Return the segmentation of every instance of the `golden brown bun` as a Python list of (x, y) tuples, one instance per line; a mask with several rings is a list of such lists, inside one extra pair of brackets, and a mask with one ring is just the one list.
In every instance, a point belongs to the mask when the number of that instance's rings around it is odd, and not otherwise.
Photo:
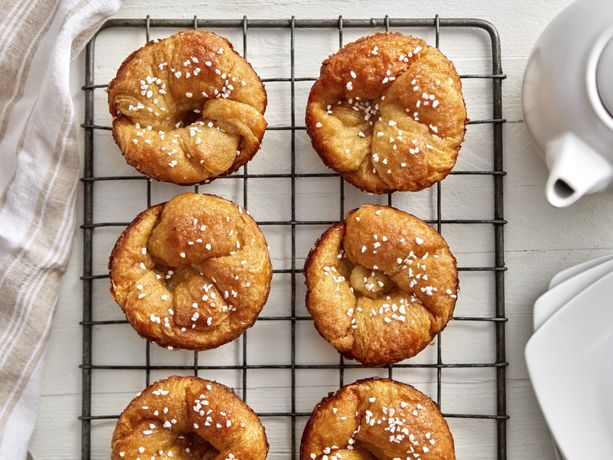
[(306, 112), (306, 126), (314, 148), (326, 165), (340, 173), (347, 181), (366, 191), (377, 193), (421, 190), (445, 178), (454, 165), (465, 133), (466, 113), (460, 79), (453, 64), (439, 51), (420, 39), (398, 33), (377, 33), (348, 44), (322, 63), (320, 76), (311, 89)]
[(179, 460), (224, 460), (228, 459), (263, 460), (267, 457), (268, 443), (264, 429), (258, 417), (232, 390), (218, 383), (195, 377), (172, 376), (152, 384), (133, 400), (120, 416), (112, 438), (112, 460), (147, 460), (151, 458)]
[(234, 339), (254, 323), (268, 297), (272, 274), (272, 268), (265, 239), (255, 221), (241, 208), (231, 202), (213, 195), (186, 193), (175, 197), (167, 203), (154, 206), (141, 213), (124, 231), (115, 245), (109, 263), (112, 295), (125, 313), (128, 320), (139, 334), (163, 346), (197, 350), (211, 349)]
[(365, 205), (350, 212), (344, 222), (331, 226), (322, 236), (311, 251), (305, 265), (307, 292), (306, 305), (320, 334), (346, 357), (355, 359), (366, 365), (381, 365), (393, 363), (416, 355), (443, 329), (452, 316), (459, 287), (455, 260), (443, 238), (425, 222), (405, 212), (386, 206)]
[(454, 442), (448, 426), (437, 406), (431, 399), (411, 386), (388, 379), (370, 378), (343, 387), (332, 395), (324, 399), (316, 406), (304, 431), (301, 444), (301, 460), (323, 460), (327, 454), (327, 459), (358, 460), (393, 459), (455, 460)]
[(193, 184), (211, 180), (222, 175), (230, 174), (251, 159), (259, 148), (267, 124), (263, 116), (266, 106), (266, 92), (258, 76), (249, 64), (235, 51), (227, 40), (210, 32), (190, 31), (176, 34), (159, 41), (152, 41), (126, 58), (108, 89), (109, 108), (113, 118), (113, 136), (128, 163), (144, 174), (161, 181), (183, 184)]

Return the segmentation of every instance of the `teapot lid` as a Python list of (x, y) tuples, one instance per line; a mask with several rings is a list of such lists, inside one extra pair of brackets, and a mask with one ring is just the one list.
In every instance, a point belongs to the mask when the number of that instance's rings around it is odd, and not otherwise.
[(611, 39), (605, 46), (599, 58), (596, 73), (596, 82), (599, 96), (608, 113), (613, 117), (613, 39)]

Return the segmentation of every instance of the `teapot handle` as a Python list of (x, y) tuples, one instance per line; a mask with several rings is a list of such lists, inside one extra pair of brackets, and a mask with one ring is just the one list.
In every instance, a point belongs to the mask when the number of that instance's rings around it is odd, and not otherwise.
[(546, 195), (550, 204), (556, 207), (565, 207), (574, 203), (583, 195), (603, 190), (608, 186), (613, 176), (613, 169), (610, 162), (575, 135), (571, 133), (565, 133), (546, 145), (546, 160), (550, 171), (546, 186)]

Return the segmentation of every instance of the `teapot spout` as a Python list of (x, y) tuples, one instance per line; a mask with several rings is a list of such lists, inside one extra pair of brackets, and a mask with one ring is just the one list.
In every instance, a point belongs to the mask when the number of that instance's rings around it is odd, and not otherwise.
[(571, 133), (566, 133), (547, 144), (546, 153), (546, 160), (550, 172), (546, 187), (546, 195), (550, 204), (556, 207), (566, 207), (577, 201), (581, 196), (605, 189), (613, 176), (613, 169), (608, 161), (579, 138)]

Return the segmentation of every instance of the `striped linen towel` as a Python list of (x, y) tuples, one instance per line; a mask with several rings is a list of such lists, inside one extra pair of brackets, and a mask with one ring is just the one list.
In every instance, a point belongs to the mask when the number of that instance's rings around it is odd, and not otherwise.
[(2, 14), (0, 18), (0, 453), (0, 459), (24, 459), (35, 422), (43, 359), (58, 292), (58, 286), (67, 264), (74, 228), (75, 202), (79, 170), (75, 123), (69, 88), (70, 59), (77, 55), (101, 24), (120, 7), (121, 0), (0, 0)]

